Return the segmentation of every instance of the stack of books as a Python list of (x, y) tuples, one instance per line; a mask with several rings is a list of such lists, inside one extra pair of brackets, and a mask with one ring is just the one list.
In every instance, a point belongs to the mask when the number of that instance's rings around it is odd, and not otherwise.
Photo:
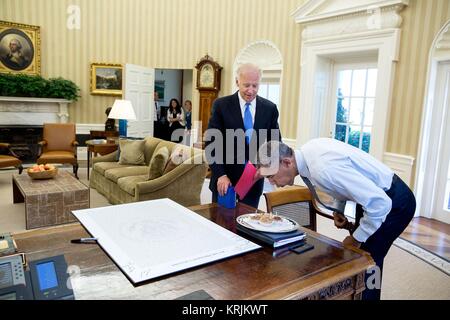
[(299, 230), (295, 230), (290, 232), (282, 233), (273, 233), (253, 230), (245, 227), (239, 224), (235, 224), (238, 231), (251, 237), (261, 242), (269, 245), (275, 248), (281, 247), (286, 245), (292, 243), (305, 239), (306, 235), (303, 231)]

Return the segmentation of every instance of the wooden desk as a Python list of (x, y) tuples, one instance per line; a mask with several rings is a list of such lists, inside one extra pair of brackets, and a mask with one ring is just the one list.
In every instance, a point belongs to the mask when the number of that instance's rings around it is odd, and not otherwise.
[(116, 142), (110, 142), (109, 140), (103, 139), (99, 139), (97, 140), (88, 140), (85, 142), (87, 147), (87, 178), (89, 181), (90, 161), (93, 152), (95, 157), (99, 154), (101, 155), (105, 155), (115, 151), (119, 148)]
[[(359, 299), (364, 286), (364, 273), (367, 268), (373, 265), (373, 261), (367, 254), (360, 250), (353, 251), (343, 248), (339, 242), (305, 229), (308, 234), (308, 242), (314, 245), (314, 249), (299, 255), (290, 252), (283, 256), (273, 257), (273, 250), (267, 247), (245, 254), (194, 268), (159, 278), (139, 287), (134, 287), (98, 245), (71, 244), (69, 240), (88, 236), (87, 232), (77, 223), (69, 226), (56, 227), (16, 234), (14, 236), (20, 251), (27, 253), (28, 261), (60, 254), (64, 254), (69, 265), (76, 265), (72, 282), (76, 299), (173, 299), (197, 290), (203, 289), (216, 299)], [(225, 209), (213, 204), (191, 207), (192, 210), (228, 229), (235, 231), (235, 218), (239, 215), (255, 211), (250, 207), (241, 204), (235, 209)]]

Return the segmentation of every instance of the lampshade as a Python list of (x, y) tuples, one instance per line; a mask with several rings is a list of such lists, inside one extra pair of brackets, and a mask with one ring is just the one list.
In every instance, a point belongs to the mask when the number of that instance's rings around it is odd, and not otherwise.
[(116, 99), (112, 107), (111, 111), (108, 116), (108, 118), (116, 119), (129, 120), (134, 120), (137, 118), (136, 117), (131, 101), (127, 100), (122, 100)]

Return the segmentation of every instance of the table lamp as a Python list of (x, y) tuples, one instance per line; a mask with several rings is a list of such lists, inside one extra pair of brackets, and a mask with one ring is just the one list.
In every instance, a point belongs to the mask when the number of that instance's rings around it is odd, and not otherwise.
[(121, 100), (117, 99), (114, 103), (110, 112), (107, 118), (115, 119), (119, 119), (119, 137), (127, 137), (127, 120), (135, 120), (136, 116), (130, 100)]

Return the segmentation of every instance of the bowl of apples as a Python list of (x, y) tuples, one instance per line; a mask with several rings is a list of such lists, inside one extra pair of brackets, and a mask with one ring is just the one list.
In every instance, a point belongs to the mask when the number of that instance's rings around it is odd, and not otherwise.
[(28, 175), (33, 179), (50, 179), (56, 176), (58, 169), (54, 166), (50, 164), (43, 164), (37, 165), (37, 164), (27, 170)]

